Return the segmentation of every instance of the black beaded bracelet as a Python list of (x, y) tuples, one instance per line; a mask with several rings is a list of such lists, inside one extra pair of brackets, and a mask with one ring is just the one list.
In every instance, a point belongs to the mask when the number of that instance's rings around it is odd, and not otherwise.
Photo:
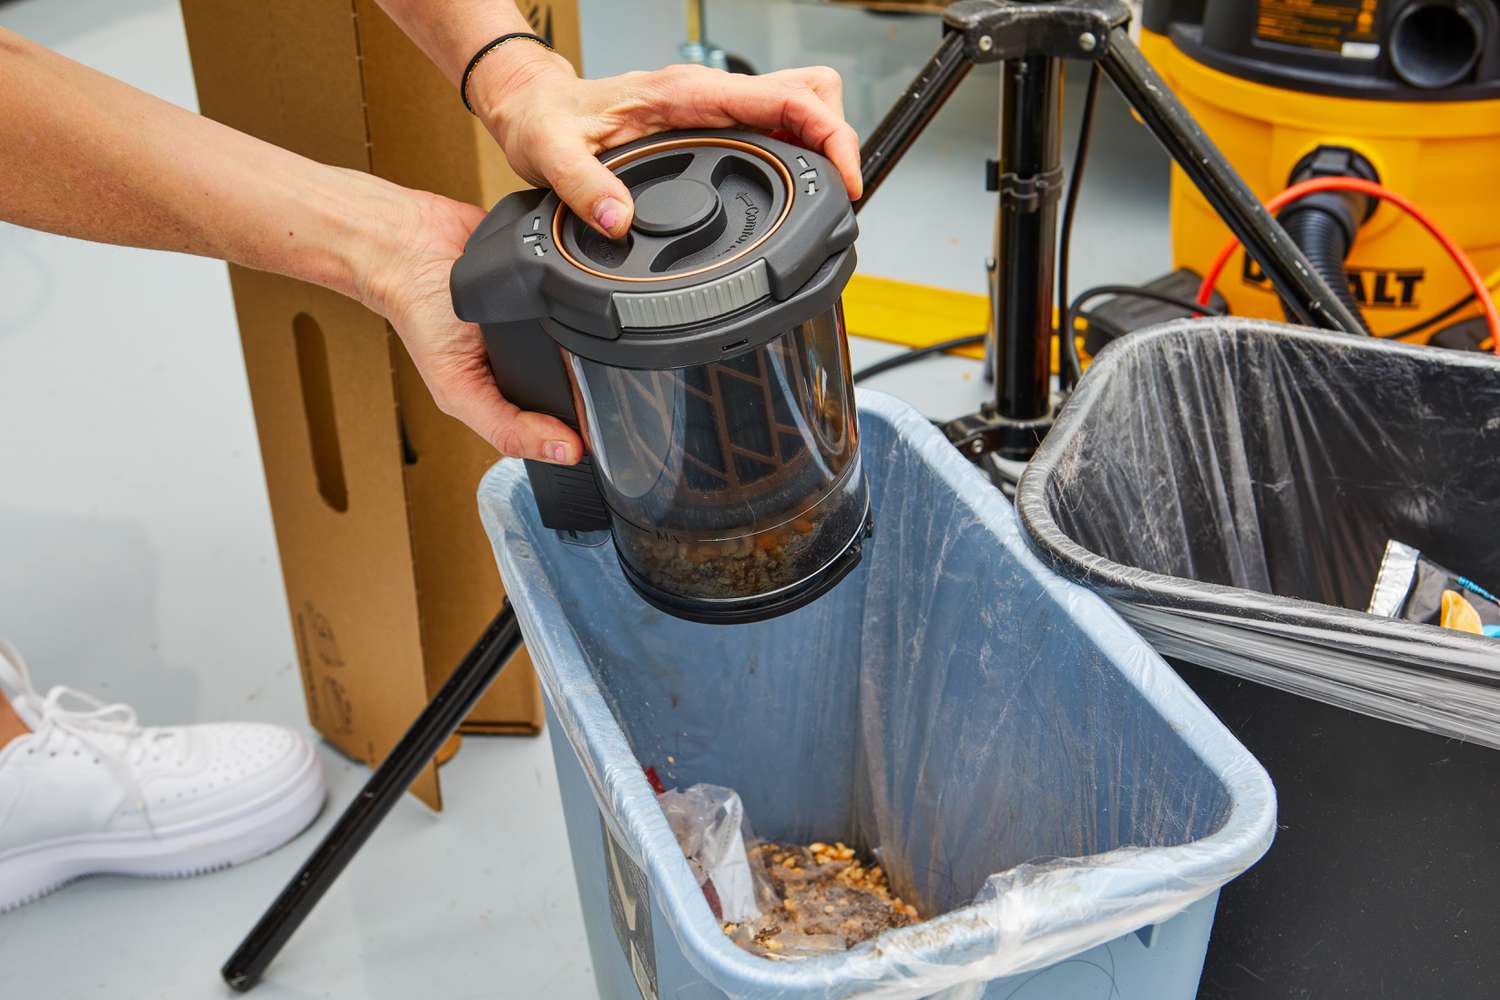
[(471, 114), (475, 113), (468, 94), (469, 81), (473, 72), (482, 59), (503, 44), (513, 40), (522, 39), (539, 44), (548, 50), (553, 51), (552, 45), (542, 36), (528, 32), (513, 32), (498, 37), (483, 45), (468, 62), (461, 79), (460, 91), (464, 106)]

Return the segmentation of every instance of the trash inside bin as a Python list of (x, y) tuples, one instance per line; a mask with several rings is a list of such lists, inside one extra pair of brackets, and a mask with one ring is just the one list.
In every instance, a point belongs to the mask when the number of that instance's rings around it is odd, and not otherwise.
[[(598, 986), (605, 999), (917, 997), (956, 987), (962, 997), (1193, 997), (1219, 888), (1261, 857), (1273, 834), (1274, 794), (1264, 772), (1137, 636), (1093, 595), (1052, 575), (1026, 548), (1011, 508), (920, 415), (887, 396), (860, 396), (862, 444), (877, 526), (859, 569), (809, 607), (771, 621), (728, 628), (673, 620), (644, 603), (620, 576), (606, 539), (595, 547), (541, 529), (519, 464), (500, 463), (480, 487), (481, 511), (546, 694), (569, 839)], [(841, 839), (882, 864), (896, 893), (930, 918), (834, 955), (779, 961), (747, 954), (725, 936), (657, 801), (642, 766), (671, 788), (713, 783), (738, 791), (758, 835), (788, 844)]]
[(1271, 855), (1224, 893), (1205, 972), (1204, 996), (1490, 996), (1500, 994), (1500, 954), (1494, 947), (1495, 886), (1500, 880), (1500, 700), (1500, 640), (1366, 613), (1388, 541), (1396, 540), (1474, 580), (1500, 579), (1500, 364), (1490, 357), (1298, 330), (1277, 324), (1232, 319), (1177, 323), (1133, 335), (1101, 353), (1017, 488), (1017, 512), (1035, 547), (1059, 572), (1102, 593), (1166, 655), (1193, 687), (1267, 768), (1276, 784), (1283, 825)]
[(845, 951), (892, 928), (921, 921), (916, 907), (892, 894), (883, 867), (840, 841), (793, 845), (756, 838), (737, 793), (721, 786), (697, 784), (685, 789), (658, 790), (658, 801), (715, 916), (731, 940), (751, 954), (787, 958)]

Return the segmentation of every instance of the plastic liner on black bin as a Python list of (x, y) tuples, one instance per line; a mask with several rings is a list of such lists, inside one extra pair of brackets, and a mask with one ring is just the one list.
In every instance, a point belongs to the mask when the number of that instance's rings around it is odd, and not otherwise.
[(1365, 614), (1387, 539), (1400, 540), (1477, 581), (1500, 579), (1500, 362), (1488, 356), (1327, 334), (1264, 322), (1229, 319), (1185, 321), (1136, 334), (1107, 348), (1092, 367), (1018, 486), (1017, 508), (1032, 543), (1064, 575), (1103, 593), (1161, 652), (1352, 710), (1489, 746), (1500, 747), (1500, 640)]

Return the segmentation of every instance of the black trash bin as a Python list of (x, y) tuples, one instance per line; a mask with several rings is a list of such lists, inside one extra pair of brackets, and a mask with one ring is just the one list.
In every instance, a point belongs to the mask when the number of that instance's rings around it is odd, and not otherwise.
[(1204, 997), (1500, 996), (1500, 641), (1364, 614), (1387, 540), (1398, 539), (1476, 581), (1500, 582), (1500, 361), (1484, 356), (1317, 333), (1270, 323), (1231, 319), (1176, 323), (1127, 338), (1106, 350), (1091, 369), (1018, 487), (1017, 507), (1032, 543), (1060, 572), (1101, 592), (1156, 645), (1269, 771), (1278, 789), (1281, 821), (1276, 845), (1251, 876), (1225, 889), (1204, 975)]

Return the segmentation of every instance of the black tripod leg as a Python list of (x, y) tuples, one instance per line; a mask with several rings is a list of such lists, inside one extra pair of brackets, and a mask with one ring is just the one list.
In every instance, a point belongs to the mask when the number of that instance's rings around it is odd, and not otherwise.
[(517, 621), (508, 599), (475, 645), (375, 772), (333, 827), (220, 970), (225, 980), (233, 989), (243, 992), (252, 988), (279, 951), (423, 769), (462, 722), (522, 643)]
[(877, 126), (861, 149), (862, 197), (854, 206), (856, 212), (860, 211), (921, 133), (932, 120), (974, 65), (965, 55), (963, 35), (957, 32), (946, 32), (936, 52)]
[(1264, 207), (1180, 101), (1140, 53), (1123, 27), (1114, 29), (1100, 62), (1104, 71), (1156, 137), (1265, 272), (1279, 294), (1303, 322), (1316, 327), (1358, 335), (1365, 334), (1360, 321), (1326, 283), (1297, 246)]

